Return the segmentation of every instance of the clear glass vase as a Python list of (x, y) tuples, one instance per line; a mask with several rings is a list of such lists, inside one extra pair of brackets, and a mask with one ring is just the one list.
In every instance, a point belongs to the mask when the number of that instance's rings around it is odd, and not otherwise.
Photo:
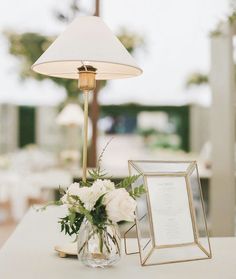
[(91, 267), (104, 267), (112, 265), (116, 263), (120, 260), (121, 254), (120, 250), (121, 246), (121, 241), (119, 229), (118, 225), (115, 223), (107, 224), (102, 230), (92, 224), (86, 220), (84, 220), (80, 228), (78, 236), (78, 259), (85, 265)]

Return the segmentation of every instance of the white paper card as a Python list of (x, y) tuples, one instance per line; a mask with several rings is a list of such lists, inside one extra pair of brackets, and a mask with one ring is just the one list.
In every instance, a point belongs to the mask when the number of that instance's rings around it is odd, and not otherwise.
[(185, 178), (183, 177), (156, 177), (147, 177), (147, 182), (150, 200), (151, 211), (152, 211), (153, 226), (155, 241), (157, 246), (164, 245), (170, 245), (179, 244), (190, 243), (194, 242), (194, 237), (191, 217)]

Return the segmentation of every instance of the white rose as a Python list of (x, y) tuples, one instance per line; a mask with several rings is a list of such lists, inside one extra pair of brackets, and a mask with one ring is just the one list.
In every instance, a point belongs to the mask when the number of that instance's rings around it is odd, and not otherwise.
[(68, 206), (68, 208), (72, 208), (70, 207), (77, 201), (70, 196), (77, 196), (81, 201), (84, 205), (85, 208), (90, 211), (94, 206), (96, 202), (97, 198), (97, 196), (95, 195), (90, 187), (80, 187), (80, 184), (78, 183), (74, 183), (70, 185), (66, 193), (61, 199), (62, 202)]
[(63, 204), (67, 204), (68, 200), (67, 202), (67, 194), (63, 195), (63, 197), (62, 195), (61, 200)]
[(72, 183), (69, 187), (67, 191), (67, 194), (72, 195), (78, 196), (78, 195), (80, 188), (80, 184), (78, 183)]
[(91, 188), (92, 187), (81, 187), (79, 192), (78, 195), (81, 201), (82, 203), (83, 201), (84, 206), (87, 210), (91, 211), (95, 204), (97, 200), (97, 196), (95, 192), (94, 194)]
[(125, 221), (134, 221), (135, 216), (134, 213), (136, 206), (136, 202), (123, 187), (120, 189), (116, 189), (109, 192), (104, 196), (104, 200), (103, 202), (106, 207), (106, 211), (109, 219), (114, 222)]
[(106, 188), (103, 182), (103, 180), (99, 179), (95, 181), (91, 187), (92, 191), (98, 196), (99, 199), (99, 197), (107, 192)]
[(62, 202), (65, 206), (66, 204), (66, 206), (69, 210), (72, 206), (73, 205), (69, 202), (68, 198), (68, 194), (66, 194), (62, 196), (61, 199)]
[(110, 191), (115, 189), (115, 185), (114, 182), (110, 181), (112, 180), (104, 179), (103, 182), (103, 184), (107, 191)]
[(106, 180), (97, 179), (93, 184), (91, 187), (92, 190), (97, 197), (97, 199), (102, 195), (108, 192), (109, 191), (114, 190), (115, 188), (115, 187), (114, 183), (109, 180), (105, 179)]

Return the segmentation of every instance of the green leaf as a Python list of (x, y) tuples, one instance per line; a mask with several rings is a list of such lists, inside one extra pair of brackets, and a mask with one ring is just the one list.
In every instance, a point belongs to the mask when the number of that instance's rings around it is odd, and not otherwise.
[(103, 199), (106, 194), (105, 192), (105, 194), (101, 195), (96, 202), (94, 206), (94, 208), (96, 208), (103, 205), (102, 203)]
[(89, 211), (85, 208), (84, 207), (81, 203), (80, 205), (78, 205), (79, 212), (85, 216), (90, 223), (93, 223), (93, 219)]
[(69, 225), (67, 224), (65, 224), (65, 234), (69, 234)]
[(63, 188), (62, 189), (60, 185), (58, 190), (61, 196), (63, 196), (67, 193), (66, 192)]
[(72, 226), (74, 224), (76, 216), (76, 213), (75, 212), (71, 212), (69, 216), (70, 225)]
[(107, 220), (107, 215), (105, 205), (101, 204), (98, 205), (100, 206), (95, 207), (94, 210), (91, 211), (91, 215), (93, 219), (93, 224), (99, 228), (103, 228), (103, 227)]
[(145, 192), (146, 194), (146, 190), (144, 186), (145, 185), (141, 185), (137, 187), (132, 191), (131, 190), (130, 194), (134, 199), (137, 198), (141, 197)]
[(80, 183), (81, 186), (84, 187), (91, 187), (92, 186), (92, 182), (88, 180), (86, 182), (81, 180)]
[(64, 222), (61, 222), (61, 232), (64, 230), (65, 226)]
[(132, 175), (134, 176), (129, 176), (125, 178), (119, 183), (116, 186), (116, 188), (127, 188), (131, 186), (140, 176), (141, 175)]
[(61, 226), (61, 232), (65, 231), (64, 232), (64, 233), (70, 235), (77, 234), (83, 221), (84, 217), (83, 215), (77, 212), (72, 212), (71, 214), (65, 217), (59, 219), (59, 221), (58, 221)]
[(69, 198), (71, 198), (76, 201), (79, 201), (79, 197), (75, 195), (69, 195)]
[(88, 171), (89, 173), (89, 174), (93, 180), (102, 179), (108, 174), (103, 171), (105, 170), (101, 170), (99, 166), (97, 169), (92, 169)]

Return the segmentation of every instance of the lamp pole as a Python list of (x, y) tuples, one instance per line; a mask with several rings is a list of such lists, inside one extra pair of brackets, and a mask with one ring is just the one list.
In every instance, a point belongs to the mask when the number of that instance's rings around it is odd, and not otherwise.
[(88, 136), (88, 96), (90, 91), (94, 91), (96, 87), (96, 82), (95, 77), (96, 73), (96, 69), (91, 66), (87, 65), (83, 65), (82, 67), (78, 68), (79, 79), (78, 82), (78, 86), (81, 91), (83, 91), (84, 99), (84, 119), (83, 140), (83, 169), (82, 179), (86, 184), (87, 176), (87, 156)]

